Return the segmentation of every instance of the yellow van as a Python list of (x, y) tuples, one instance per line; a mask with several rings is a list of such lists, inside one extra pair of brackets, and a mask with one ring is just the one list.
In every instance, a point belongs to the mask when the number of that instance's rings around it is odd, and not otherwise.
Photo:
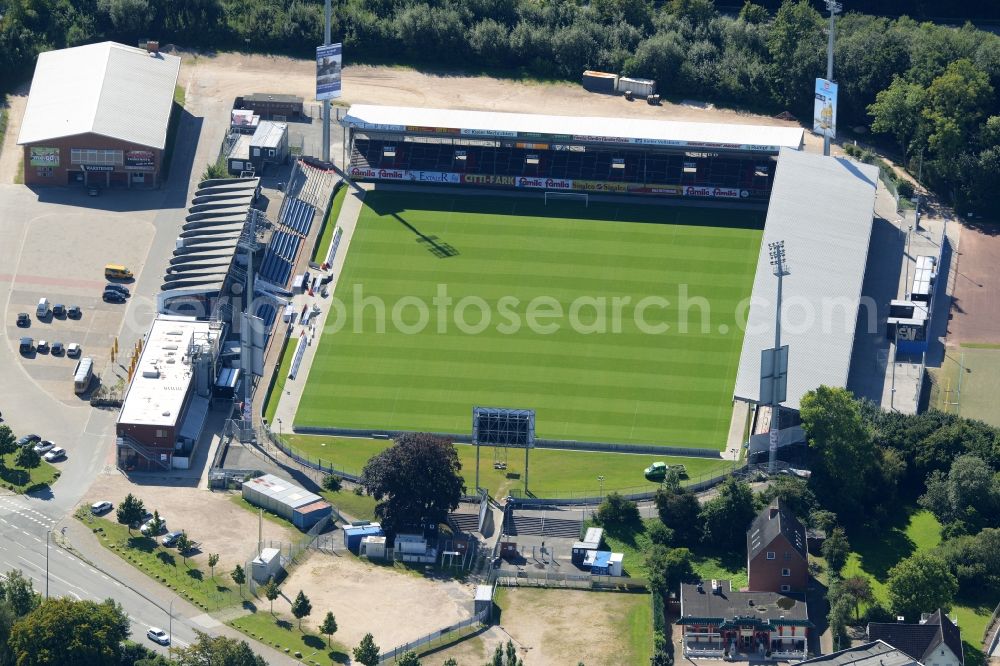
[(133, 273), (124, 266), (122, 265), (109, 264), (105, 266), (105, 277), (108, 279), (129, 279), (133, 277)]

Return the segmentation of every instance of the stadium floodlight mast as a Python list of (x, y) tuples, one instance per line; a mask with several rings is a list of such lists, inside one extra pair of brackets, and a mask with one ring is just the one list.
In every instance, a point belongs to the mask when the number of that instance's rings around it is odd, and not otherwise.
[[(322, 103), (323, 128), (322, 135), (323, 144), (322, 153), (323, 162), (330, 163), (330, 146), (331, 104), (329, 99), (324, 99)], [(332, 42), (331, 37), (331, 0), (325, 0), (325, 17), (324, 46), (330, 46)]]
[[(769, 452), (768, 471), (773, 474), (776, 470), (780, 422), (780, 403), (784, 401), (787, 385), (787, 346), (782, 348), (780, 339), (783, 277), (789, 274), (785, 253), (784, 240), (779, 240), (768, 244), (770, 260), (774, 273), (778, 280), (777, 289), (775, 331), (775, 341), (773, 350), (765, 350), (764, 359), (770, 358), (771, 377), (769, 382), (762, 381), (762, 385), (769, 385), (771, 391), (768, 397), (771, 405), (771, 418), (769, 434)], [(759, 399), (764, 400), (766, 396), (762, 393)], [(767, 368), (762, 366), (762, 374)]]
[[(842, 11), (842, 4), (834, 0), (826, 0), (825, 4), (827, 9), (830, 13), (830, 21), (828, 33), (827, 62), (826, 80), (833, 82), (833, 77), (834, 44), (835, 34), (835, 16)], [(829, 135), (824, 132), (824, 155), (829, 156), (831, 151), (831, 139)]]

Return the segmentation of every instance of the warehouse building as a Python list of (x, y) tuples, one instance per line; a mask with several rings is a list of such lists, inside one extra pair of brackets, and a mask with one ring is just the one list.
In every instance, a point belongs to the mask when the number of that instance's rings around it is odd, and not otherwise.
[(156, 187), (162, 180), (163, 163), (175, 87), (178, 79), (181, 58), (111, 42), (104, 42), (48, 52), (39, 55), (18, 139), (24, 151), (24, 182), (28, 185), (81, 185), (103, 187)]
[(263, 508), (291, 522), (302, 530), (308, 530), (320, 521), (332, 515), (332, 506), (318, 495), (268, 473), (244, 483), (242, 487), (242, 497), (251, 504)]
[(144, 342), (116, 424), (118, 467), (125, 471), (160, 471), (173, 468), (187, 469), (202, 432), (210, 407), (220, 343), (224, 336), (224, 326), (217, 322), (199, 321), (190, 317), (159, 315), (153, 322)]

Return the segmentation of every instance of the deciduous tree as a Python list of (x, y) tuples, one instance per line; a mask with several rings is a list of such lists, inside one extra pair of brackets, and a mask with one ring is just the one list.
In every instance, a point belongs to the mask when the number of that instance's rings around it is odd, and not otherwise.
[(219, 554), (212, 553), (208, 555), (207, 562), (210, 568), (211, 572), (211, 576), (214, 580), (214, 567), (218, 564), (219, 560)]
[(246, 641), (233, 639), (223, 636), (214, 637), (199, 631), (197, 640), (188, 647), (175, 650), (174, 654), (178, 666), (267, 666), (267, 662), (260, 656), (255, 654)]
[(461, 474), (461, 464), (453, 444), (445, 439), (425, 433), (408, 433), (400, 436), (392, 446), (369, 459), (363, 469), (360, 483), (377, 502), (375, 512), (387, 533), (393, 535), (402, 529), (435, 525), (445, 521), (449, 512), (456, 508), (465, 489), (464, 479)]
[(838, 576), (845, 563), (850, 552), (850, 546), (844, 529), (840, 527), (835, 527), (827, 537), (822, 546), (822, 553), (827, 562), (828, 567), (831, 575)]
[(935, 555), (919, 551), (912, 556), (901, 561), (889, 571), (887, 584), (892, 612), (905, 616), (909, 622), (919, 618), (921, 613), (932, 612), (937, 609), (949, 610), (958, 588), (957, 580), (944, 560)]
[(79, 601), (67, 597), (48, 599), (16, 623), (11, 630), (9, 645), (18, 666), (50, 666), (56, 664), (70, 664), (82, 666), (102, 666), (119, 663), (123, 642), (129, 637), (130, 621), (123, 609), (111, 599), (100, 603), (87, 600)]
[(241, 597), (242, 595), (242, 587), (246, 581), (246, 577), (245, 572), (243, 568), (239, 563), (234, 568), (230, 575), (231, 579), (239, 586)]
[(265, 597), (270, 603), (270, 611), (273, 616), (273, 601), (277, 599), (280, 595), (280, 589), (273, 579), (270, 579), (260, 588)]
[(33, 446), (25, 446), (18, 449), (15, 456), (15, 464), (24, 469), (33, 469), (39, 466), (42, 458)]
[(116, 511), (116, 516), (119, 523), (126, 524), (131, 535), (132, 525), (138, 523), (146, 514), (146, 510), (142, 500), (129, 493), (119, 505)]
[(327, 645), (330, 646), (330, 642), (333, 634), (337, 632), (338, 626), (335, 617), (332, 612), (328, 611), (320, 627), (320, 631), (327, 636)]
[(659, 516), (664, 525), (673, 530), (678, 542), (683, 543), (688, 542), (696, 538), (700, 532), (699, 525), (699, 513), (701, 508), (695, 495), (686, 489), (682, 488), (675, 490), (661, 488), (656, 491), (654, 499)]
[(737, 548), (745, 542), (747, 529), (755, 516), (753, 494), (749, 485), (731, 476), (720, 485), (718, 494), (702, 506), (700, 517), (703, 525), (703, 538), (706, 542), (724, 549)]

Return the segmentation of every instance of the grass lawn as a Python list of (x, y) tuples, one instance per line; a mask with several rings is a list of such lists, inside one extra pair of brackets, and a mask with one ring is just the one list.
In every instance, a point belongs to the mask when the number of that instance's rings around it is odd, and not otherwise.
[[(910, 514), (905, 524), (874, 534), (854, 535), (850, 537), (852, 550), (842, 571), (842, 577), (865, 576), (870, 579), (875, 598), (884, 604), (888, 604), (888, 590), (885, 584), (890, 569), (901, 560), (920, 550), (929, 550), (941, 543), (941, 525), (931, 513), (925, 510), (919, 510)], [(958, 599), (953, 606), (950, 616), (958, 618), (958, 624), (965, 646), (967, 666), (977, 666), (983, 662), (981, 639), (993, 607)]]
[(169, 588), (192, 603), (208, 611), (216, 610), (242, 602), (237, 586), (231, 582), (226, 574), (218, 570), (214, 579), (206, 572), (185, 562), (176, 550), (162, 547), (157, 540), (140, 535), (137, 529), (130, 534), (127, 527), (107, 518), (93, 516), (85, 506), (76, 512), (76, 517), (92, 529), (102, 545), (153, 579)]
[[(605, 475), (603, 486), (605, 492), (613, 490), (636, 492), (655, 490), (658, 484), (646, 481), (642, 471), (654, 461), (663, 461), (669, 464), (684, 464), (688, 473), (687, 481), (693, 481), (731, 467), (732, 463), (717, 459), (572, 451), (548, 449), (533, 449), (529, 459), (530, 491), (541, 498), (576, 493), (582, 496), (598, 496), (601, 487), (596, 476)], [(284, 439), (293, 448), (313, 460), (322, 460), (325, 465), (331, 465), (357, 475), (369, 458), (391, 445), (391, 441), (387, 440), (299, 435), (285, 435)], [(512, 488), (523, 488), (524, 451), (509, 450), (506, 471), (493, 468), (493, 448), (483, 447), (480, 452), (480, 485), (487, 488), (494, 497), (504, 497)], [(475, 446), (456, 444), (467, 488), (475, 486)]]
[(930, 399), (932, 406), (946, 412), (959, 414), (964, 417), (982, 420), (992, 425), (1000, 427), (1000, 410), (996, 409), (996, 396), (1000, 389), (1000, 345), (975, 345), (963, 344), (960, 349), (948, 349), (941, 367), (933, 370), (933, 381)]
[(322, 263), (325, 259), (331, 243), (343, 203), (349, 188), (345, 185), (341, 185), (337, 190), (333, 197), (329, 214), (326, 217), (322, 231), (316, 242), (311, 260), (315, 263)]
[(502, 197), (457, 197), (374, 191), (367, 196), (336, 292), (344, 314), (328, 321), (294, 423), (359, 428), (468, 432), (473, 405), (536, 408), (539, 438), (643, 443), (723, 449), (732, 413), (732, 394), (743, 337), (738, 321), (738, 304), (750, 295), (763, 226), (763, 212), (690, 208), (567, 203), (560, 205)]
[(369, 495), (357, 495), (351, 490), (345, 489), (337, 492), (323, 490), (320, 494), (340, 511), (355, 519), (362, 520), (375, 520), (375, 500)]
[[(721, 579), (731, 580), (733, 589), (738, 589), (746, 586), (748, 579), (745, 554), (740, 552), (734, 553), (726, 553), (708, 546), (696, 543), (685, 545), (692, 553), (692, 566), (695, 572), (702, 580)], [(644, 530), (636, 533), (611, 535), (605, 531), (605, 541), (611, 551), (624, 553), (625, 571), (632, 577), (647, 579), (649, 574), (646, 564), (646, 556), (653, 545)], [(644, 521), (644, 526), (659, 520), (655, 518)]]
[(17, 493), (23, 493), (49, 486), (57, 480), (61, 473), (56, 467), (42, 460), (37, 467), (30, 469), (23, 468), (15, 464), (16, 452), (2, 456), (2, 467), (0, 467), (0, 486)]
[(631, 656), (629, 663), (646, 665), (650, 663), (653, 652), (653, 631), (652, 602), (649, 595), (641, 595), (642, 602), (634, 604), (629, 610), (627, 614), (621, 617), (615, 622), (617, 626), (615, 634), (619, 636), (628, 637), (627, 645), (630, 649)]
[[(271, 614), (265, 610), (258, 610), (248, 615), (242, 616), (230, 622), (231, 626), (252, 638), (283, 652), (302, 659), (309, 663), (317, 662), (321, 664), (349, 664), (349, 649), (333, 640), (327, 648), (327, 637), (302, 631), (294, 618)], [(261, 604), (266, 606), (268, 602), (262, 599)]]

